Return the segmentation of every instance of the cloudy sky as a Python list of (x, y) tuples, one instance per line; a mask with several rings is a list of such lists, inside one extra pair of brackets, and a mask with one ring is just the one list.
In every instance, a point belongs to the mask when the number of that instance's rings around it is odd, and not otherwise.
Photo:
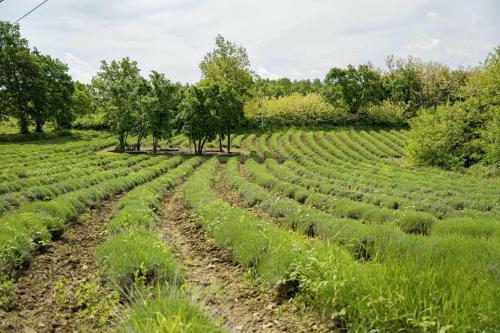
[[(410, 54), (426, 60), (438, 61), (452, 66), (475, 65), (500, 43), (500, 0), (346, 0), (153, 0), (49, 0), (46, 4), (20, 22), (22, 34), (41, 51), (59, 58), (68, 64), (73, 78), (87, 83), (99, 67), (99, 61), (117, 59), (128, 56), (137, 61), (145, 76), (153, 69), (166, 73), (173, 81), (196, 82), (200, 76), (198, 65), (204, 54), (213, 48), (215, 36), (219, 34), (246, 47), (254, 70), (263, 77), (276, 78), (285, 76), (295, 79), (323, 77), (329, 67), (370, 62), (383, 68), (386, 55), (406, 56)], [(0, 4), (0, 20), (14, 21), (38, 4), (42, 0), (3, 0)]]

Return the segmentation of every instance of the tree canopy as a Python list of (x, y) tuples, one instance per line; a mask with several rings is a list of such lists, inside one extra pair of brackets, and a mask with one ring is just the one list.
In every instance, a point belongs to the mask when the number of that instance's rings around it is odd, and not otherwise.
[(53, 120), (58, 128), (67, 128), (71, 126), (72, 116), (70, 107), (73, 90), (73, 82), (68, 72), (68, 67), (58, 60), (29, 48), (27, 40), (21, 37), (18, 25), (0, 21), (0, 93), (1, 101), (0, 118), (13, 117), (17, 119), (21, 133), (28, 133), (30, 123), (34, 121), (36, 132), (41, 132), (44, 123), (49, 120)]
[(228, 84), (232, 86), (241, 98), (246, 98), (253, 83), (253, 73), (250, 66), (250, 62), (245, 48), (227, 40), (219, 34), (215, 41), (216, 46), (214, 50), (206, 54), (199, 66), (202, 74), (202, 83), (213, 83), (222, 86)]

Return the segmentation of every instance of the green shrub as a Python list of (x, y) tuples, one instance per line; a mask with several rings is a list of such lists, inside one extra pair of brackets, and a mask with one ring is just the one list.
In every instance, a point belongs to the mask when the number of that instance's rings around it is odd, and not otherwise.
[(369, 106), (362, 110), (360, 117), (360, 121), (364, 124), (371, 125), (394, 126), (401, 126), (406, 125), (408, 120), (405, 115), (405, 105), (401, 103), (397, 103), (387, 100), (379, 104), (373, 104)]
[(77, 118), (73, 121), (72, 127), (76, 129), (94, 129), (96, 130), (109, 129), (109, 126), (105, 118), (105, 114), (97, 112), (95, 113), (90, 113)]
[(116, 332), (145, 332), (168, 333), (200, 333), (204, 332), (208, 333), (223, 332), (225, 331), (213, 325), (207, 317), (199, 308), (191, 303), (187, 299), (187, 295), (180, 294), (180, 290), (173, 288), (163, 288), (157, 290), (153, 299), (148, 299), (146, 295), (138, 296), (124, 316), (118, 324)]
[(332, 124), (347, 124), (352, 118), (346, 110), (332, 106), (324, 101), (321, 95), (314, 93), (303, 95), (296, 93), (289, 96), (267, 99), (263, 99), (261, 107), (257, 100), (251, 100), (246, 103), (244, 108), (245, 116), (250, 126), (257, 127), (261, 125), (263, 119), (265, 127), (284, 126), (304, 126)]
[(0, 273), (0, 309), (9, 310), (13, 307), (12, 298), (14, 296), (15, 286), (15, 284), (6, 276)]
[(401, 227), (404, 232), (414, 234), (419, 234), (428, 235), (433, 225), (437, 220), (435, 217), (427, 213), (415, 212), (410, 211), (403, 213), (402, 218), (398, 221), (398, 225)]
[(130, 291), (137, 283), (142, 282), (148, 285), (154, 285), (157, 283), (168, 283), (170, 284), (181, 283), (183, 279), (173, 257), (166, 248), (162, 240), (149, 231), (140, 229), (136, 229), (109, 237), (106, 241), (97, 248), (96, 255), (100, 263), (106, 267), (107, 274), (114, 283), (123, 291)]

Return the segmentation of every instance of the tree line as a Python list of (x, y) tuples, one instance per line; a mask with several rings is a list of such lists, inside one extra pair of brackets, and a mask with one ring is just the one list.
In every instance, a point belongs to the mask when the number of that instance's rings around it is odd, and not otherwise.
[[(151, 134), (155, 153), (163, 140), (167, 141), (178, 132), (189, 137), (197, 154), (201, 154), (206, 142), (218, 139), (219, 149), (223, 150), (223, 140), (228, 152), (231, 148), (231, 135), (243, 126), (263, 126), (264, 108), (275, 108), (274, 126), (344, 124), (410, 125), (411, 131), (407, 154), (416, 162), (451, 168), (467, 167), (481, 161), (498, 164), (500, 159), (500, 144), (498, 99), (500, 90), (498, 67), (499, 61), (499, 48), (478, 67), (452, 69), (442, 64), (423, 61), (414, 57), (402, 58), (387, 56), (386, 69), (379, 69), (369, 63), (342, 68), (332, 67), (322, 80), (292, 80), (285, 78), (274, 80), (258, 77), (253, 71), (245, 48), (217, 35), (215, 42), (215, 48), (204, 57), (199, 66), (202, 76), (199, 82), (191, 85), (171, 82), (164, 74), (154, 71), (147, 77), (143, 77), (136, 62), (128, 58), (118, 61), (104, 62), (90, 84), (73, 82), (66, 66), (58, 60), (29, 48), (28, 43), (19, 33), (19, 26), (0, 21), (0, 120), (9, 117), (17, 119), (21, 133), (27, 133), (31, 124), (35, 124), (35, 131), (41, 132), (45, 122), (53, 122), (57, 128), (68, 128), (90, 118), (90, 126), (110, 129), (118, 139), (117, 149), (122, 151), (129, 147), (129, 138), (134, 137), (133, 147), (139, 150), (145, 137)], [(254, 115), (245, 114), (249, 109)]]
[[(226, 140), (226, 151), (231, 152), (231, 136), (239, 127), (243, 120), (243, 104), (252, 82), (246, 50), (218, 36), (216, 40), (216, 48), (205, 57), (201, 63), (202, 79), (199, 83), (190, 86), (172, 82), (163, 74), (153, 71), (147, 79), (141, 76), (136, 62), (127, 58), (109, 63), (103, 60), (100, 70), (91, 82), (89, 92), (94, 98), (95, 108), (104, 114), (112, 132), (118, 137), (117, 151), (123, 151), (128, 147), (127, 138), (133, 136), (137, 139), (133, 148), (140, 150), (142, 139), (150, 134), (153, 141), (153, 152), (157, 151), (161, 140), (168, 141), (174, 133), (183, 133), (189, 138), (194, 147), (195, 154), (201, 155), (206, 142), (219, 138), (219, 150), (223, 152), (223, 140)], [(83, 93), (81, 99), (87, 99)]]

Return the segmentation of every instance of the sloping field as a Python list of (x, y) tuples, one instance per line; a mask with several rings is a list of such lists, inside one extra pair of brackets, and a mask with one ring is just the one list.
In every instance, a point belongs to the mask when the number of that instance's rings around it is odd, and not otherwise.
[[(0, 160), (0, 265), (2, 276), (0, 291), (0, 331), (12, 332), (30, 328), (40, 331), (83, 329), (96, 330), (183, 332), (238, 331), (300, 332), (342, 330), (356, 331), (497, 332), (500, 326), (500, 181), (435, 169), (410, 166), (403, 156), (407, 132), (401, 130), (340, 129), (329, 131), (290, 130), (261, 135), (247, 134), (234, 137), (234, 144), (243, 155), (229, 158), (176, 157), (98, 153), (115, 142), (111, 137), (90, 136), (80, 140), (62, 139), (42, 143), (2, 144)], [(26, 294), (37, 293), (36, 275), (48, 271), (51, 257), (55, 261), (70, 260), (47, 275), (45, 302), (27, 305)], [(99, 233), (93, 234), (84, 253), (79, 250), (70, 255), (57, 249), (77, 248), (74, 242), (89, 233), (88, 228), (99, 228)], [(174, 143), (184, 146), (188, 143), (180, 137)]]

